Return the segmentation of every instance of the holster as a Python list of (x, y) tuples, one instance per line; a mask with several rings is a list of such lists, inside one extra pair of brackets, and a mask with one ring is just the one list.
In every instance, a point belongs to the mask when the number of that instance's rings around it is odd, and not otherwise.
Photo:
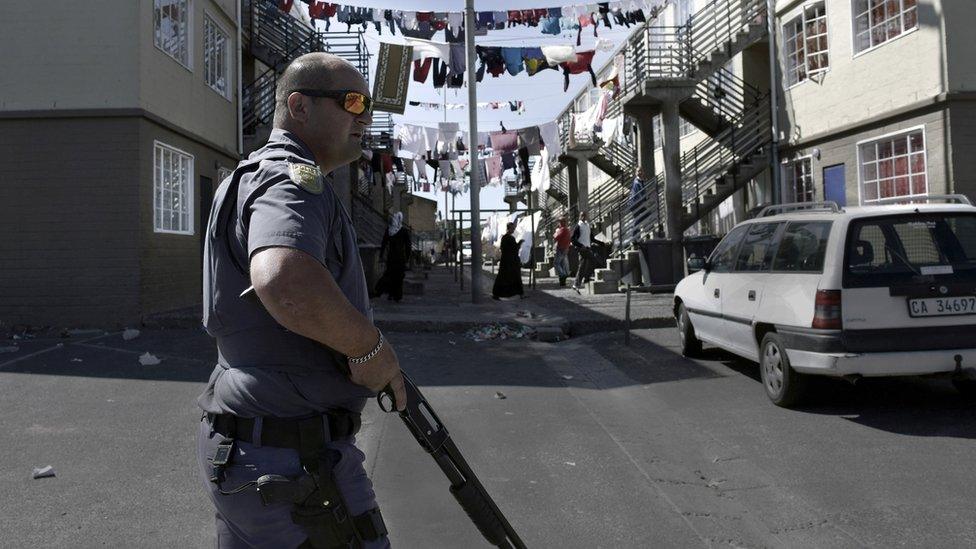
[(334, 469), (340, 458), (339, 452), (324, 448), (314, 453), (301, 452), (302, 463), (307, 473), (293, 480), (279, 475), (264, 475), (257, 480), (258, 490), (264, 505), (287, 502), (295, 505), (292, 514), (293, 521), (304, 529), (309, 539), (299, 547), (318, 549), (361, 548), (364, 541), (370, 541), (388, 534), (380, 510), (375, 508), (355, 517), (350, 515), (347, 506), (335, 480)]

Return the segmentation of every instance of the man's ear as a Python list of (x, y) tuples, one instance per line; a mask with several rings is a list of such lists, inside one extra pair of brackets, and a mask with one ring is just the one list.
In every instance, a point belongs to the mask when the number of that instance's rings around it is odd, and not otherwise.
[(309, 115), (307, 108), (308, 106), (308, 98), (300, 93), (294, 92), (288, 96), (286, 101), (290, 117), (295, 120), (301, 122), (307, 122)]

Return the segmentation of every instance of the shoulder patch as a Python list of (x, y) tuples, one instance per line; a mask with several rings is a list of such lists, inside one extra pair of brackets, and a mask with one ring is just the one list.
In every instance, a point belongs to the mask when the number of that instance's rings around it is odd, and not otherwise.
[(290, 177), (299, 187), (308, 192), (317, 195), (322, 193), (323, 189), (323, 175), (318, 167), (299, 163), (290, 163), (289, 166)]

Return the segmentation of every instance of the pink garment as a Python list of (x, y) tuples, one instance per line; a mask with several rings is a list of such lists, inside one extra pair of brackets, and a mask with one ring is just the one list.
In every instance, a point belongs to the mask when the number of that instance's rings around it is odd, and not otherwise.
[(500, 180), (502, 175), (502, 160), (500, 156), (496, 155), (493, 155), (486, 158), (485, 159), (488, 177), (490, 181)]
[(518, 135), (516, 131), (507, 131), (505, 132), (491, 132), (490, 136), (491, 146), (495, 153), (515, 152), (518, 148), (518, 144), (517, 139)]

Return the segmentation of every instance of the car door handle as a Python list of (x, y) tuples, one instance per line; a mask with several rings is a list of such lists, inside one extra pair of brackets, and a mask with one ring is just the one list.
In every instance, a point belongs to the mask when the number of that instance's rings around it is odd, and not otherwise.
[(755, 301), (756, 297), (756, 294), (755, 290), (749, 290), (748, 293), (748, 300), (753, 301)]
[(720, 296), (720, 289), (716, 288), (713, 293), (713, 294), (715, 298), (719, 298)]

